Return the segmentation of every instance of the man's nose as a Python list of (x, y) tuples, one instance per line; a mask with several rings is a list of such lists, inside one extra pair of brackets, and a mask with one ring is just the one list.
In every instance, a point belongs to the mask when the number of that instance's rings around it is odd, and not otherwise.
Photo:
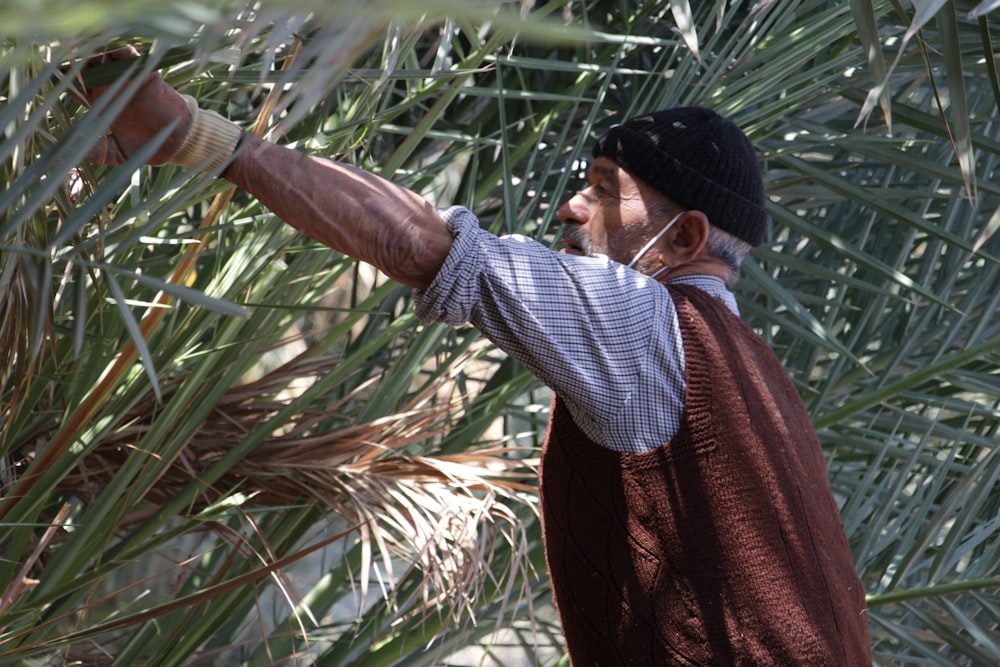
[(586, 191), (578, 191), (562, 204), (557, 211), (557, 216), (562, 224), (573, 224), (582, 225), (587, 223), (590, 217), (589, 210), (588, 199), (586, 195)]

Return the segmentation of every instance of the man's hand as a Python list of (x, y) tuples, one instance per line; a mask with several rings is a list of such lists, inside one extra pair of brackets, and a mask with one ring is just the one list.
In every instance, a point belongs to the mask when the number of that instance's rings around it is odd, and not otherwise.
[[(157, 165), (167, 163), (180, 151), (190, 131), (192, 123), (192, 113), (184, 97), (166, 83), (158, 72), (150, 72), (111, 125), (111, 131), (88, 152), (88, 160), (101, 164), (120, 165), (154, 137), (169, 124), (176, 122), (176, 126), (150, 160), (150, 164)], [(128, 46), (91, 58), (88, 62), (88, 66), (106, 63), (110, 61), (139, 58), (140, 54), (134, 47)], [(81, 91), (88, 106), (92, 105), (107, 89), (107, 85)]]
[[(217, 113), (200, 109), (193, 98), (182, 95), (166, 83), (157, 71), (146, 76), (112, 124), (111, 129), (88, 153), (88, 160), (101, 164), (120, 165), (165, 128), (175, 123), (174, 128), (152, 156), (148, 163), (155, 165), (170, 163), (212, 171), (228, 163), (236, 148), (242, 133), (240, 128)], [(128, 46), (94, 57), (88, 61), (88, 67), (114, 60), (135, 59), (141, 54), (133, 47)], [(107, 85), (81, 91), (87, 105), (93, 104), (107, 89)]]
[[(215, 112), (199, 108), (192, 97), (179, 95), (155, 72), (145, 77), (111, 126), (111, 135), (100, 141), (90, 157), (98, 163), (119, 164), (173, 123), (177, 124), (149, 162), (156, 164), (167, 162), (224, 174), (225, 179), (249, 193), (280, 218), (303, 233), (337, 251), (368, 262), (402, 284), (426, 290), (437, 275), (454, 242), (437, 210), (417, 193), (358, 168), (277, 145), (248, 134), (239, 152), (235, 151), (243, 135), (241, 128)], [(137, 50), (125, 47), (90, 60), (92, 64), (138, 57)], [(86, 102), (95, 102), (108, 87), (97, 86), (85, 92)]]

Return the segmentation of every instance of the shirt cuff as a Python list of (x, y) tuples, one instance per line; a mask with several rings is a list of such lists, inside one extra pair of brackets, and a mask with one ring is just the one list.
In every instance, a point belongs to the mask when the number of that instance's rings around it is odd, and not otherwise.
[(441, 211), (441, 216), (454, 240), (453, 246), (433, 282), (427, 289), (415, 291), (415, 313), (423, 323), (442, 322), (455, 326), (461, 326), (472, 320), (472, 311), (479, 302), (479, 276), (483, 263), (483, 252), (479, 239), (480, 235), (489, 233), (481, 229), (478, 218), (467, 208), (456, 206)]

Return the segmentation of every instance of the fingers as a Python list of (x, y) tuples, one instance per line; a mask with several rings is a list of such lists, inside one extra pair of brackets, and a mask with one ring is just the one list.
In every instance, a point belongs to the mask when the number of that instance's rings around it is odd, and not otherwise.
[[(87, 160), (98, 164), (121, 165), (168, 126), (174, 125), (174, 131), (169, 134), (149, 160), (148, 164), (164, 164), (180, 150), (191, 126), (193, 115), (183, 97), (165, 82), (158, 71), (147, 71), (140, 79), (136, 74), (147, 69), (135, 66), (141, 64), (139, 51), (132, 45), (104, 52), (89, 58), (81, 72), (86, 75), (86, 69), (102, 67), (107, 71), (95, 69), (89, 79), (90, 85), (70, 92), (89, 108), (100, 98), (108, 93), (108, 85), (101, 85), (106, 81), (118, 81), (116, 95), (125, 96), (117, 107), (118, 113), (111, 121), (111, 132), (95, 140), (87, 155)], [(108, 74), (115, 69), (115, 77), (109, 80)], [(80, 80), (81, 85), (89, 77), (81, 75)], [(123, 82), (122, 76), (137, 78)]]
[(141, 53), (133, 45), (130, 45), (110, 50), (106, 50), (100, 54), (88, 58), (86, 62), (86, 66), (92, 66), (118, 60), (124, 60), (141, 57)]
[(77, 73), (77, 81), (79, 85), (79, 93), (69, 91), (77, 100), (86, 105), (92, 104), (106, 89), (108, 85), (86, 85), (86, 79), (90, 74), (84, 74), (87, 70), (118, 61), (126, 61), (141, 57), (141, 52), (135, 47), (130, 45), (105, 51), (99, 54), (90, 57), (85, 60), (83, 68)]
[(129, 45), (106, 52), (105, 56), (111, 60), (122, 60), (126, 59), (137, 58), (141, 56), (141, 54), (137, 48), (132, 45)]

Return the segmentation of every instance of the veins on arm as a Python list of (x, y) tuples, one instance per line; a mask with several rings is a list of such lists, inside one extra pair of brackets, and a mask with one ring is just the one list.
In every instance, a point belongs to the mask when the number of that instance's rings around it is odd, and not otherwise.
[(334, 161), (310, 156), (254, 138), (247, 138), (248, 144), (238, 155), (226, 173), (226, 178), (254, 196), (284, 221), (310, 237), (340, 252), (372, 264), (395, 280), (408, 286), (423, 289), (428, 287), (440, 269), (452, 245), (452, 239), (436, 209), (416, 193), (371, 173)]

